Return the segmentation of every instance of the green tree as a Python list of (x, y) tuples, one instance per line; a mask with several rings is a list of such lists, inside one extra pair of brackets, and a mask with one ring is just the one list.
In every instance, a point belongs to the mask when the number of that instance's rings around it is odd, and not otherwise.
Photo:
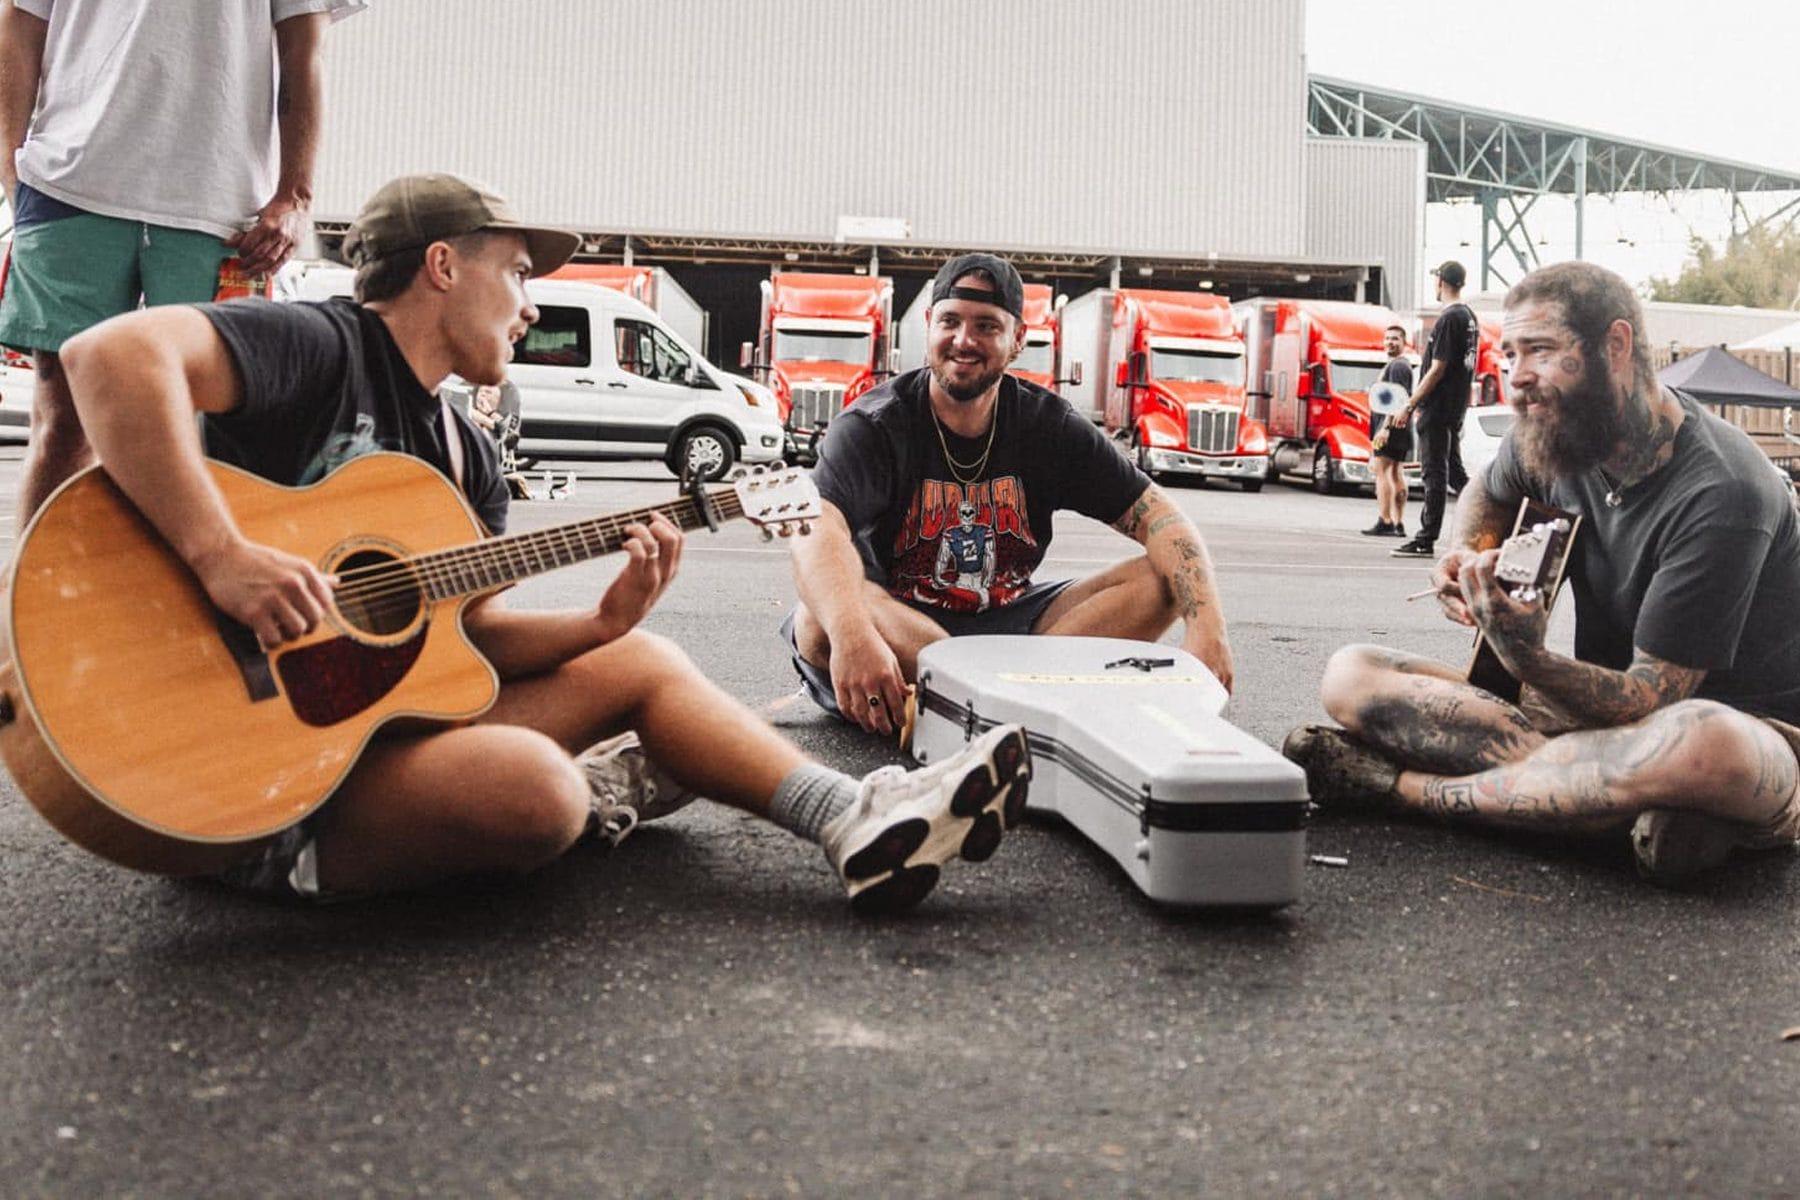
[(1694, 303), (1794, 309), (1800, 307), (1800, 236), (1786, 226), (1777, 231), (1761, 226), (1730, 236), (1722, 253), (1696, 235), (1690, 242), (1694, 255), (1675, 279), (1653, 278), (1650, 282), (1650, 299)]

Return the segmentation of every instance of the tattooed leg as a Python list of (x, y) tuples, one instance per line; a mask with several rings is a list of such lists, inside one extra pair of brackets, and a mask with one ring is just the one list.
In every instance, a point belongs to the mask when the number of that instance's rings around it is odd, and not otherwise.
[(1544, 830), (1598, 831), (1623, 825), (1647, 808), (1681, 809), (1762, 827), (1798, 800), (1800, 765), (1792, 748), (1764, 723), (1710, 701), (1683, 701), (1635, 724), (1615, 729), (1575, 732), (1546, 741), (1524, 759), (1461, 777), (1407, 770), (1394, 789), (1402, 807), (1452, 820), (1471, 819), (1490, 824)]
[(1321, 691), (1326, 712), (1357, 737), (1407, 767), (1432, 772), (1461, 775), (1520, 760), (1545, 743), (1545, 738), (1521, 710), (1466, 682), (1460, 672), (1435, 661), (1376, 646), (1354, 645), (1337, 650), (1328, 664)]

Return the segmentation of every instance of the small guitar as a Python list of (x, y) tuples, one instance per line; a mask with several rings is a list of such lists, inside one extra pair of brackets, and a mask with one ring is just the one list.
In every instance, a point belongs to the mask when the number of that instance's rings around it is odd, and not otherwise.
[[(1510, 536), (1501, 546), (1495, 575), (1510, 596), (1527, 603), (1541, 598), (1547, 610), (1554, 601), (1563, 580), (1582, 517), (1527, 498), (1522, 502)], [(1521, 695), (1521, 684), (1505, 667), (1482, 633), (1478, 632), (1467, 676), (1470, 683), (1516, 705)]]
[(0, 668), (0, 754), (25, 797), (65, 838), (120, 865), (167, 874), (204, 874), (243, 858), (264, 839), (305, 817), (331, 796), (378, 728), (396, 719), (454, 722), (476, 717), (496, 700), (500, 680), (462, 629), (462, 609), (475, 598), (532, 575), (613, 552), (623, 544), (625, 527), (660, 512), (686, 530), (741, 517), (782, 536), (808, 532), (821, 507), (812, 480), (799, 470), (757, 470), (731, 485), (649, 507), (491, 539), (451, 482), (418, 458), (379, 452), (354, 459), (311, 487), (284, 488), (223, 464), (207, 464), (245, 536), (297, 554), (338, 578), (333, 605), (314, 632), (267, 652), (248, 629), (219, 614), (194, 576), (101, 469), (89, 469), (62, 487), (35, 517), (14, 557), (5, 603)]

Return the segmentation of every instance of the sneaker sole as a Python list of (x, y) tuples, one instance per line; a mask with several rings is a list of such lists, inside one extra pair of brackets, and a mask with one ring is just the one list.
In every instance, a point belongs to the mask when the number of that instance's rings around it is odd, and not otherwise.
[(869, 915), (902, 912), (919, 904), (935, 887), (943, 864), (956, 857), (972, 862), (985, 862), (997, 851), (1006, 830), (1016, 826), (1023, 813), (1031, 773), (1029, 750), (1024, 732), (1017, 729), (998, 741), (984, 760), (971, 764), (968, 774), (959, 782), (946, 811), (936, 821), (915, 815), (896, 822), (845, 859), (843, 871), (853, 912)]

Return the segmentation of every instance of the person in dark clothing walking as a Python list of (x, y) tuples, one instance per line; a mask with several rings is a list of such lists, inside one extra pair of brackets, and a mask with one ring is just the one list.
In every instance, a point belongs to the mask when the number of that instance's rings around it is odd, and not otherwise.
[(1429, 340), (1426, 357), (1428, 365), (1410, 404), (1391, 420), (1395, 426), (1404, 428), (1414, 415), (1424, 494), (1419, 530), (1415, 537), (1389, 552), (1396, 557), (1435, 557), (1435, 544), (1440, 532), (1453, 462), (1460, 476), (1460, 456), (1453, 453), (1469, 401), (1480, 329), (1474, 312), (1459, 299), (1467, 276), (1463, 264), (1449, 259), (1435, 270), (1437, 299), (1444, 304)]

